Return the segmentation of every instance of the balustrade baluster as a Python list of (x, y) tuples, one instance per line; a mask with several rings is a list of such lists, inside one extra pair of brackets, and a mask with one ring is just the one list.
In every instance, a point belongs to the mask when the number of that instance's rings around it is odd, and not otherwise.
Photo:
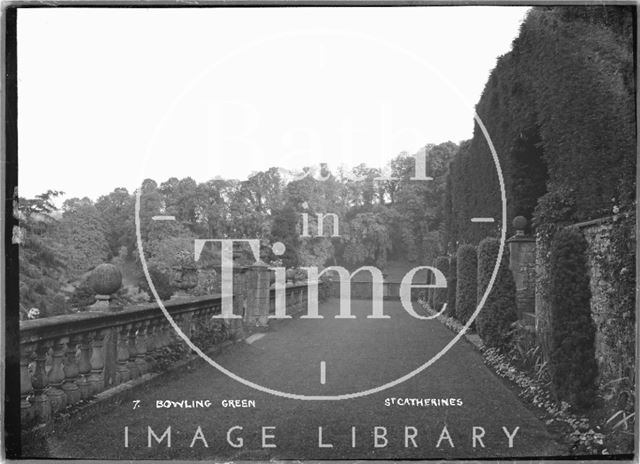
[(20, 346), (20, 377), (21, 399), (20, 408), (21, 406), (21, 419), (23, 424), (27, 424), (32, 422), (35, 416), (35, 410), (30, 401), (34, 391), (33, 387), (31, 374), (29, 371), (29, 365), (32, 359), (36, 346), (33, 344), (24, 344)]
[(62, 386), (62, 391), (64, 392), (66, 399), (66, 404), (71, 405), (81, 400), (81, 393), (77, 384), (79, 372), (77, 357), (77, 346), (80, 341), (80, 336), (76, 335), (70, 337), (65, 354), (63, 370), (65, 377)]
[(63, 359), (65, 355), (66, 348), (66, 344), (68, 341), (68, 337), (61, 337), (54, 341), (53, 345), (52, 364), (48, 374), (48, 380), (49, 386), (47, 389), (47, 395), (50, 399), (52, 412), (54, 413), (66, 407), (66, 397), (62, 389), (62, 385), (65, 378), (63, 367)]
[(138, 369), (139, 374), (142, 375), (146, 374), (150, 370), (146, 360), (147, 350), (147, 333), (149, 322), (145, 321), (137, 324), (136, 349), (136, 357), (135, 362)]
[[(159, 360), (169, 345), (183, 342), (169, 321), (159, 315), (146, 320), (148, 308), (132, 308), (120, 319), (109, 314), (76, 315), (43, 322), (21, 321), (20, 334), (23, 341), (20, 347), (20, 410), (22, 423), (27, 427), (41, 423), (51, 427), (54, 413), (71, 412), (65, 408), (92, 397), (105, 389), (141, 376), (151, 371), (156, 365), (154, 357)], [(212, 298), (205, 306), (198, 300), (191, 305), (172, 309), (180, 312), (174, 316), (175, 322), (188, 338), (201, 338), (203, 331), (215, 321), (210, 318), (220, 312), (220, 301)], [(228, 325), (230, 321), (220, 321)], [(130, 320), (138, 322), (125, 323)]]
[[(167, 344), (168, 346), (172, 345), (181, 341), (181, 339), (169, 321), (166, 321), (166, 330)], [(182, 312), (182, 314), (173, 315), (172, 317), (175, 323), (182, 332), (185, 333), (185, 316)]]
[(197, 327), (198, 332), (198, 336), (201, 337), (205, 332), (207, 328), (207, 324), (209, 317), (210, 319), (209, 312), (209, 308), (204, 308), (206, 309), (201, 310), (199, 314), (198, 329)]
[(90, 334), (85, 332), (80, 338), (79, 342), (80, 350), (78, 365), (79, 378), (76, 382), (80, 391), (81, 400), (85, 400), (91, 397), (92, 393), (91, 385), (89, 381), (89, 375), (91, 372), (91, 366), (90, 359), (91, 355)]
[(90, 356), (91, 373), (88, 379), (91, 394), (94, 395), (100, 393), (105, 388), (104, 371), (105, 354), (104, 343), (105, 337), (109, 330), (97, 331), (93, 333), (91, 344), (91, 358)]
[(166, 318), (163, 318), (160, 323), (159, 328), (160, 326), (160, 333), (161, 347), (164, 348), (168, 347), (170, 343), (170, 339), (169, 324)]
[(117, 355), (116, 378), (116, 384), (124, 383), (130, 380), (131, 374), (127, 366), (128, 358), (129, 360), (128, 343), (129, 343), (128, 334), (130, 325), (124, 325), (117, 328), (117, 334), (113, 334), (117, 336)]
[(136, 363), (137, 353), (136, 340), (138, 328), (138, 324), (131, 324), (128, 333), (128, 356), (127, 366), (130, 372), (130, 378), (133, 379), (140, 377), (140, 372)]
[(199, 337), (201, 333), (202, 320), (202, 316), (203, 310), (199, 308), (199, 310), (194, 311), (191, 321), (190, 332), (191, 333), (190, 338), (193, 339)]
[(46, 340), (38, 343), (36, 348), (35, 367), (34, 373), (32, 377), (32, 384), (34, 392), (34, 412), (37, 419), (42, 423), (46, 423), (50, 420), (52, 412), (51, 402), (47, 394), (48, 382), (48, 378), (45, 367), (48, 352), (52, 345), (52, 341)]
[(159, 352), (159, 348), (157, 342), (157, 332), (159, 319), (154, 319), (149, 321), (147, 328), (146, 338), (147, 348), (147, 353), (146, 360), (150, 371), (155, 369), (157, 363), (156, 358)]
[(191, 338), (192, 332), (192, 325), (194, 312), (191, 313), (189, 313), (184, 316), (184, 327), (183, 331), (187, 338)]

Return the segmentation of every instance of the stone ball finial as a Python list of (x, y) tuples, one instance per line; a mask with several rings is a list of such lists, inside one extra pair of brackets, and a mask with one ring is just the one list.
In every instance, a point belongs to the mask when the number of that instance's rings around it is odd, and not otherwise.
[(528, 223), (527, 219), (523, 216), (516, 216), (513, 220), (512, 224), (514, 228), (515, 228), (518, 234), (523, 234), (526, 227), (527, 227)]
[(97, 266), (91, 273), (89, 277), (89, 284), (98, 295), (110, 295), (118, 291), (122, 284), (122, 276), (120, 270), (113, 264), (106, 263)]

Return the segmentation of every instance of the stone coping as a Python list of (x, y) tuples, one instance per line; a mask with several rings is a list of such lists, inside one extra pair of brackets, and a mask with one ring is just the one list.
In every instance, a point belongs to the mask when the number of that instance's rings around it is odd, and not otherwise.
[[(157, 303), (149, 303), (147, 304), (135, 305), (124, 307), (121, 311), (111, 312), (83, 312), (56, 316), (39, 319), (20, 321), (20, 344), (32, 343), (40, 340), (79, 334), (91, 331), (102, 330), (126, 324), (141, 322), (163, 316)], [(221, 303), (221, 295), (217, 294), (199, 297), (179, 298), (162, 302), (170, 315), (178, 315), (210, 307)]]
[(605, 224), (611, 222), (615, 218), (612, 216), (606, 216), (608, 217), (603, 217), (591, 220), (581, 222), (570, 225), (566, 227), (573, 227), (581, 229), (584, 228), (592, 226), (597, 225)]
[(536, 240), (537, 239), (533, 236), (529, 235), (514, 235), (506, 240), (507, 243), (518, 242), (535, 242)]

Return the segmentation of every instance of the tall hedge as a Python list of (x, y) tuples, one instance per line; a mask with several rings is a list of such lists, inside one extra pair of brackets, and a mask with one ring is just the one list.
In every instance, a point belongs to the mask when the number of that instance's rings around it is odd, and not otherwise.
[[(465, 324), (476, 309), (477, 279), (477, 251), (475, 246), (466, 244), (459, 246), (457, 254), (457, 273), (455, 318)], [(473, 323), (470, 328), (475, 328)]]
[(550, 261), (551, 344), (550, 369), (554, 389), (558, 397), (580, 408), (588, 407), (592, 404), (595, 396), (598, 371), (595, 356), (595, 328), (590, 309), (590, 300), (591, 296), (586, 256), (587, 243), (582, 233), (573, 228), (558, 230), (552, 242)]
[(449, 272), (447, 286), (447, 309), (444, 315), (451, 316), (455, 316), (456, 308), (456, 298), (457, 276), (457, 256), (449, 256)]
[[(515, 282), (511, 271), (508, 266), (508, 250), (505, 248), (497, 275), (492, 288), (476, 320), (476, 330), (486, 345), (503, 349), (507, 347), (510, 339), (511, 326), (517, 319)], [(500, 243), (496, 238), (485, 238), (478, 247), (478, 275), (477, 302), (479, 303), (487, 288), (497, 260)]]
[[(436, 311), (440, 311), (442, 307), (447, 301), (447, 295), (448, 287), (446, 288), (437, 288), (434, 293), (433, 300), (433, 306)], [(441, 256), (436, 259), (435, 267), (442, 272), (447, 280), (447, 287), (449, 284), (449, 258), (445, 256)]]
[[(635, 14), (630, 6), (597, 6), (535, 7), (530, 10), (510, 51), (500, 57), (486, 84), (476, 109), (490, 135), (499, 157), (506, 185), (508, 216), (522, 215), (534, 221), (538, 233), (550, 223), (561, 221), (578, 222), (610, 214), (612, 197), (618, 205), (635, 200), (636, 153), (633, 18)], [(462, 143), (449, 169), (445, 207), (445, 233), (449, 246), (457, 242), (476, 243), (493, 232), (488, 225), (469, 226), (470, 218), (476, 216), (500, 217), (500, 192), (492, 156), (482, 131), (476, 124), (472, 140)], [(555, 200), (559, 191), (564, 200), (570, 195), (573, 206), (569, 210)]]

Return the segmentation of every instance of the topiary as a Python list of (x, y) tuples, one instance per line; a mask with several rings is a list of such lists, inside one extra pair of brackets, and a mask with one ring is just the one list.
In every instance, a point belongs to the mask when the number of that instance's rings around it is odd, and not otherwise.
[(587, 243), (582, 233), (573, 227), (557, 231), (552, 242), (550, 261), (551, 348), (550, 367), (553, 387), (558, 398), (580, 408), (586, 408), (594, 403), (598, 370), (595, 357), (595, 326), (591, 314), (590, 303), (591, 295), (586, 255)]
[(457, 275), (457, 261), (456, 256), (450, 256), (449, 259), (449, 270), (447, 292), (447, 309), (444, 315), (451, 316), (455, 316), (456, 308), (456, 297)]
[[(511, 271), (508, 266), (508, 252), (505, 248), (494, 284), (476, 320), (476, 330), (486, 345), (503, 349), (507, 348), (510, 338), (511, 326), (517, 319), (515, 282)], [(477, 303), (479, 304), (486, 290), (495, 267), (500, 245), (499, 241), (494, 238), (486, 238), (480, 243), (478, 248)]]
[[(169, 274), (154, 266), (149, 266), (148, 271), (154, 286), (161, 300), (168, 300), (174, 293), (174, 289), (171, 284), (171, 278)], [(139, 288), (147, 293), (151, 296), (151, 300), (153, 301), (153, 293), (150, 288), (146, 278), (143, 274), (138, 283)]]
[[(447, 303), (447, 294), (448, 290), (445, 286), (445, 288), (438, 288), (434, 289), (433, 298), (433, 307), (436, 311), (440, 311), (445, 303)], [(447, 285), (449, 285), (448, 277), (449, 273), (449, 258), (445, 256), (441, 256), (436, 259), (435, 266), (437, 269), (441, 271), (447, 280)]]
[[(476, 309), (477, 279), (477, 252), (475, 246), (466, 244), (459, 247), (457, 254), (457, 273), (455, 318), (464, 324), (467, 322)], [(469, 327), (475, 329), (474, 324)]]

